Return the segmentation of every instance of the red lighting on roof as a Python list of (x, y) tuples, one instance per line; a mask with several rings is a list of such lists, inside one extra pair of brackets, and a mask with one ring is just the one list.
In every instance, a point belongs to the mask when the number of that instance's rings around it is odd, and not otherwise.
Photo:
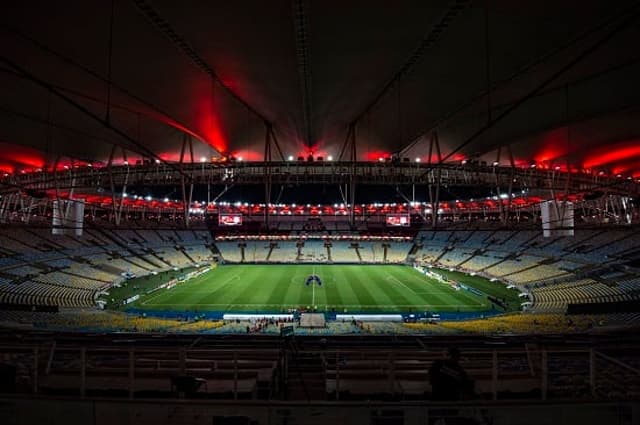
[(227, 152), (229, 147), (223, 132), (219, 116), (219, 111), (210, 92), (205, 94), (197, 101), (196, 108), (196, 119), (197, 125), (204, 135), (206, 142), (220, 152)]
[(381, 157), (384, 160), (391, 157), (391, 155), (389, 152), (381, 151), (370, 151), (365, 154), (365, 160), (368, 161), (379, 161)]
[(613, 163), (629, 160), (632, 158), (640, 156), (640, 141), (634, 141), (628, 142), (611, 146), (606, 149), (602, 149), (595, 152), (584, 160), (584, 168), (590, 168), (597, 167)]

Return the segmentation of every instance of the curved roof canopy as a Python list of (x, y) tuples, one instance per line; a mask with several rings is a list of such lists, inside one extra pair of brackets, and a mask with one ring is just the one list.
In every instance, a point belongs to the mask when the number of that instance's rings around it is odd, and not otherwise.
[[(340, 156), (350, 125), (354, 125), (358, 160), (375, 160), (396, 153), (402, 157), (452, 161), (471, 158), (508, 163), (512, 155), (515, 162), (595, 168), (638, 176), (640, 169), (640, 9), (637, 1), (573, 0), (564, 1), (452, 0), (345, 1), (329, 0), (239, 0), (232, 2), (149, 0), (70, 1), (60, 2), (26, 0), (6, 5), (0, 18), (0, 167), (6, 172), (72, 161), (124, 161), (155, 156), (169, 161), (179, 160), (185, 135), (192, 139), (196, 160), (224, 153), (250, 160), (263, 160), (266, 123), (272, 126), (283, 156)], [(431, 142), (436, 129), (442, 154), (439, 159)]]

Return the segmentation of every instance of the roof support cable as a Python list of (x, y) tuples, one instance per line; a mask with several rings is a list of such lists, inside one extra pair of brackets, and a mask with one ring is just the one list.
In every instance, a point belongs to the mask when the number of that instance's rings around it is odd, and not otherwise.
[(107, 60), (107, 100), (106, 109), (105, 120), (109, 125), (111, 122), (111, 110), (110, 112), (111, 106), (112, 67), (113, 47), (113, 36), (114, 28), (115, 6), (115, 0), (111, 0), (111, 11), (109, 25), (108, 45)]
[(313, 130), (312, 123), (312, 91), (311, 87), (312, 79), (311, 72), (310, 53), (309, 28), (306, 10), (305, 9), (305, 0), (293, 0), (294, 26), (297, 64), (302, 90), (303, 113), (305, 145), (311, 149), (312, 145)]
[[(50, 83), (36, 76), (15, 62), (5, 56), (0, 56), (0, 62), (10, 67), (36, 85), (47, 90), (52, 94), (64, 101), (78, 111), (112, 131), (136, 148), (137, 152), (144, 156), (155, 159), (163, 163), (167, 166), (180, 174), (185, 176), (191, 182), (191, 176), (186, 174), (176, 165), (163, 159), (150, 149), (139, 142), (122, 130), (114, 126), (56, 88)], [(130, 146), (125, 146), (121, 144), (122, 148), (130, 149)]]
[(386, 82), (382, 88), (360, 113), (353, 118), (352, 123), (357, 123), (383, 98), (388, 91), (392, 89), (399, 80), (410, 74), (414, 67), (420, 63), (428, 50), (432, 48), (442, 37), (451, 24), (471, 2), (471, 0), (453, 0), (437, 21), (424, 36), (420, 43), (411, 53), (405, 62), (391, 78)]
[(487, 98), (487, 122), (491, 121), (492, 114), (491, 105), (491, 78), (490, 45), (489, 12), (489, 4), (490, 0), (485, 0), (484, 15), (484, 29), (485, 59), (486, 86)]
[[(639, 15), (638, 5), (632, 14), (631, 13), (623, 20), (609, 31), (602, 37), (586, 48), (570, 61), (561, 68), (549, 76), (534, 88), (489, 122), (478, 129), (464, 141), (442, 158), (439, 164), (443, 163), (474, 141), (492, 127), (496, 124), (504, 119), (521, 106), (555, 81), (607, 43), (616, 35), (635, 22)], [(428, 169), (425, 174), (429, 172)]]
[(190, 59), (196, 67), (210, 76), (233, 98), (263, 121), (270, 121), (265, 117), (253, 107), (220, 78), (216, 72), (199, 54), (184, 38), (175, 31), (168, 21), (163, 18), (146, 0), (131, 0), (137, 8), (150, 22), (153, 26), (170, 40), (174, 45), (178, 49)]
[[(171, 126), (181, 132), (186, 132), (200, 140), (206, 142), (205, 138), (191, 129), (189, 129), (187, 125), (158, 106), (141, 97), (120, 85), (87, 67), (66, 56), (35, 39), (3, 23), (1, 23), (0, 28), (13, 34), (19, 38), (31, 44), (44, 53), (52, 55), (66, 64), (75, 68), (93, 77), (115, 89), (139, 103), (149, 108), (169, 121)], [(51, 84), (53, 87), (70, 94), (88, 99), (101, 104), (106, 104), (105, 100), (65, 87)], [(109, 109), (118, 108), (138, 115), (140, 112), (126, 107), (122, 105), (117, 105), (111, 104)], [(8, 70), (0, 69), (0, 72), (12, 72)], [(24, 78), (22, 75), (15, 73), (16, 76)]]
[[(550, 58), (576, 45), (592, 36), (598, 32), (609, 26), (614, 22), (637, 10), (638, 4), (633, 5), (633, 6), (608, 17), (594, 26), (581, 33), (564, 44), (547, 52), (521, 67), (505, 78), (494, 82), (491, 87), (494, 91), (499, 88), (504, 86), (519, 77), (524, 75), (532, 69), (548, 60)], [(403, 155), (424, 139), (422, 138), (427, 135), (455, 116), (473, 105), (489, 94), (486, 90), (473, 97), (467, 102), (450, 111), (432, 124), (426, 129), (420, 130), (417, 136), (415, 136), (409, 144), (400, 151)]]

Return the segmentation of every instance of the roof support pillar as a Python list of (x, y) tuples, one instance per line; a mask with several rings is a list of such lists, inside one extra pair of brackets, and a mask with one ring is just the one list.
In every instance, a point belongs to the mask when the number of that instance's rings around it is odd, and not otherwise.
[(183, 206), (183, 221), (185, 228), (188, 228), (190, 223), (190, 208), (192, 201), (194, 184), (193, 183), (193, 176), (188, 180), (190, 181), (188, 194), (187, 196), (186, 181), (186, 175), (184, 171), (184, 161), (185, 151), (188, 144), (190, 151), (191, 164), (194, 162), (194, 158), (191, 137), (185, 134), (183, 137), (180, 156), (181, 183)]
[(10, 194), (5, 196), (0, 199), (0, 223), (4, 222), (4, 217), (6, 208), (7, 200), (14, 194)]
[(60, 200), (60, 189), (58, 171), (58, 167), (60, 156), (57, 156), (54, 162), (53, 169), (54, 184), (55, 192), (55, 197), (56, 201), (53, 207), (58, 209), (58, 216), (62, 218), (63, 216), (63, 211), (62, 206)]
[(4, 222), (8, 221), (8, 219), (10, 208), (11, 202), (13, 198), (17, 194), (11, 193), (3, 197), (0, 203), (0, 223), (4, 223)]
[(271, 163), (272, 157), (271, 144), (273, 132), (271, 124), (265, 121), (265, 130), (264, 153), (263, 162), (264, 184), (264, 197), (265, 201), (264, 216), (264, 225), (266, 230), (269, 231), (269, 207), (271, 199), (272, 182), (271, 169)]
[(352, 123), (349, 130), (350, 136), (350, 151), (351, 171), (349, 175), (349, 204), (348, 208), (349, 214), (349, 222), (352, 229), (355, 229), (356, 225), (355, 220), (355, 198), (356, 184), (355, 180), (356, 168), (357, 155), (356, 140), (356, 124)]
[[(429, 179), (430, 182), (428, 187), (429, 197), (432, 208), (432, 228), (437, 228), (440, 193), (440, 188), (442, 180), (441, 167), (436, 167), (434, 179)], [(436, 130), (431, 133), (428, 162), (430, 166), (432, 162), (431, 157), (435, 148), (437, 155), (438, 164), (441, 162), (442, 158), (438, 135)]]
[(114, 220), (116, 227), (120, 225), (123, 206), (124, 204), (124, 199), (126, 195), (126, 191), (130, 169), (129, 168), (125, 150), (123, 147), (122, 152), (125, 162), (126, 172), (120, 197), (120, 201), (118, 205), (117, 201), (113, 173), (113, 161), (116, 149), (116, 145), (113, 145), (107, 166), (107, 170), (109, 175), (110, 186), (112, 197), (112, 209)]
[(25, 224), (29, 224), (30, 219), (31, 215), (31, 212), (34, 206), (34, 202), (35, 198), (31, 196), (29, 199), (29, 202), (27, 208), (23, 212), (23, 219)]
[[(115, 223), (117, 213), (116, 204), (115, 187), (112, 168), (113, 160), (116, 148), (116, 145), (113, 145), (110, 154), (109, 159), (107, 165), (107, 170), (109, 177), (110, 189), (112, 197), (112, 203), (111, 205), (112, 209), (112, 213)], [(55, 172), (56, 165), (54, 165), (54, 174)]]

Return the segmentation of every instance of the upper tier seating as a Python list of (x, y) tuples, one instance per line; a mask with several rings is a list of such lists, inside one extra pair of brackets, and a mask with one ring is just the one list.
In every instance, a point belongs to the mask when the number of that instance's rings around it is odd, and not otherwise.
[(310, 262), (325, 262), (328, 260), (326, 248), (324, 246), (324, 241), (320, 240), (309, 240), (305, 242), (303, 247), (302, 247), (300, 260)]
[(269, 243), (265, 241), (245, 241), (246, 246), (244, 249), (245, 255), (244, 262), (259, 262), (266, 261), (266, 258), (269, 252)]
[(331, 249), (331, 257), (333, 262), (342, 262), (357, 263), (359, 260), (355, 249), (350, 247), (350, 243), (338, 242), (333, 242)]
[(271, 253), (270, 261), (275, 262), (293, 262), (297, 261), (297, 251), (298, 249), (295, 242), (288, 242), (278, 241), (277, 246), (274, 247)]
[[(413, 244), (412, 242), (399, 242), (391, 241), (393, 242), (388, 242), (387, 255), (386, 259), (388, 263), (403, 263), (406, 259), (407, 255)], [(381, 243), (374, 243), (374, 250), (382, 255), (384, 251)]]
[(216, 242), (216, 245), (222, 256), (225, 261), (234, 262), (241, 262), (242, 258), (240, 249), (237, 241), (233, 241), (229, 242)]
[[(5, 252), (14, 252), (10, 256), (0, 257), (0, 302), (10, 303), (56, 305), (66, 307), (90, 307), (95, 305), (94, 300), (96, 294), (113, 283), (122, 279), (121, 274), (126, 271), (141, 275), (176, 267), (184, 267), (196, 262), (211, 261), (212, 254), (204, 245), (209, 232), (137, 230), (104, 230), (87, 229), (82, 237), (51, 235), (51, 229), (34, 227), (24, 228), (6, 226), (0, 228), (0, 244)], [(191, 256), (192, 260), (176, 249), (177, 240)], [(161, 256), (159, 252), (167, 255), (169, 262)], [(114, 258), (116, 252), (121, 258)], [(159, 251), (149, 251), (153, 247)]]

